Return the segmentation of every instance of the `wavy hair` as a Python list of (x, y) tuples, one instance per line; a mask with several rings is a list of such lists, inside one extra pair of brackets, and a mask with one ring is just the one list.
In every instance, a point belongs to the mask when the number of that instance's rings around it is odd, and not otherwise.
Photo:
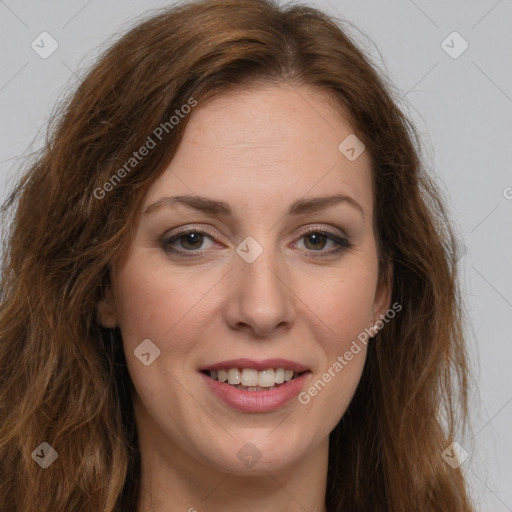
[[(399, 105), (396, 92), (368, 55), (356, 45), (345, 23), (304, 4), (280, 6), (273, 0), (203, 0), (181, 3), (140, 20), (102, 54), (53, 117), (44, 146), (27, 166), (2, 210), (11, 213), (2, 263), (0, 325), (0, 508), (4, 512), (71, 510), (78, 512), (135, 512), (139, 496), (140, 456), (131, 400), (133, 385), (128, 374), (119, 331), (110, 332), (99, 326), (95, 312), (112, 264), (121, 260), (130, 246), (145, 192), (170, 163), (182, 138), (188, 118), (169, 128), (169, 119), (193, 98), (200, 104), (231, 88), (246, 88), (268, 83), (310, 87), (335, 96), (371, 156), (375, 212), (373, 221), (378, 245), (381, 280), (387, 277), (388, 262), (392, 264), (392, 300), (404, 308), (370, 343), (363, 374), (350, 406), (330, 436), (326, 505), (328, 512), (467, 512), (472, 510), (462, 470), (450, 468), (440, 454), (467, 425), (468, 377), (463, 308), (458, 285), (456, 239), (442, 191), (422, 160), (419, 136)], [(120, 171), (159, 126), (167, 126), (161, 141), (129, 173)], [(31, 454), (45, 441), (59, 453), (56, 462), (43, 471)]]

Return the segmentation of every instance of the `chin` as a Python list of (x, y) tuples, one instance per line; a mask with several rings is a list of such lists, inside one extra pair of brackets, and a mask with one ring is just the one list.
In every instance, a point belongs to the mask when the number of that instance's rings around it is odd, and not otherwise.
[(281, 420), (281, 425), (278, 421), (270, 427), (263, 429), (259, 428), (241, 429), (237, 431), (229, 430), (231, 435), (226, 435), (212, 450), (212, 446), (205, 446), (203, 453), (211, 463), (222, 470), (242, 475), (268, 475), (268, 472), (275, 472), (293, 465), (321, 442), (321, 438), (310, 438), (307, 433), (308, 427), (297, 424), (292, 426)]

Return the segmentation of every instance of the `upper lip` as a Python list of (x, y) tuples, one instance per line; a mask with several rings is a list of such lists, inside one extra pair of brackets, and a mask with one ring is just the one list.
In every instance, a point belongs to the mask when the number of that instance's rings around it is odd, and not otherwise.
[(255, 369), (259, 371), (281, 368), (292, 370), (298, 373), (308, 371), (309, 368), (297, 362), (285, 359), (279, 358), (260, 360), (245, 358), (238, 359), (235, 359), (223, 361), (202, 367), (199, 371), (212, 370), (218, 370), (222, 369), (227, 370), (233, 368), (243, 369), (246, 368)]

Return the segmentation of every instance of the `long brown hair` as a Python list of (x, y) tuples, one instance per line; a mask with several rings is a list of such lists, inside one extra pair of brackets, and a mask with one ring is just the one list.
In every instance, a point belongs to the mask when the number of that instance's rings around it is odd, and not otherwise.
[[(127, 253), (145, 192), (169, 164), (181, 140), (188, 116), (173, 124), (168, 120), (192, 100), (200, 104), (229, 88), (269, 83), (311, 87), (335, 95), (372, 158), (375, 212), (374, 223), (379, 250), (381, 279), (387, 278), (387, 263), (392, 262), (392, 301), (402, 305), (402, 311), (370, 342), (363, 376), (351, 404), (330, 437), (326, 506), (328, 511), (465, 512), (472, 510), (461, 470), (450, 467), (440, 455), (466, 424), (468, 378), (463, 325), (464, 317), (458, 282), (456, 240), (441, 190), (422, 164), (420, 145), (415, 130), (398, 105), (393, 88), (337, 21), (311, 7), (300, 5), (282, 7), (270, 0), (204, 0), (180, 4), (141, 21), (105, 52), (62, 107), (39, 154), (4, 205), (3, 212), (13, 212), (6, 241), (1, 281), (0, 344), (0, 508), (4, 512), (71, 510), (87, 512), (135, 511), (139, 492), (140, 458), (131, 402), (132, 385), (126, 367), (119, 331), (101, 329), (94, 314), (111, 266)], [(43, 470), (31, 454), (45, 441), (59, 454), (56, 461)], [(157, 142), (142, 159), (132, 162), (133, 152), (148, 144), (148, 136)], [(155, 129), (161, 126), (162, 141), (156, 141)]]

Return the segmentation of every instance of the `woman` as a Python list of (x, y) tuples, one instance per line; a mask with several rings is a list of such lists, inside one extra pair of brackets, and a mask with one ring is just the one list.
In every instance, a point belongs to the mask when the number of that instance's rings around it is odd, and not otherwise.
[(212, 0), (182, 4), (141, 22), (103, 55), (67, 103), (45, 147), (3, 208), (15, 207), (3, 268), (0, 348), (1, 376), (0, 511), (135, 511), (299, 510), (322, 511), (471, 511), (460, 465), (445, 462), (467, 411), (467, 370), (453, 233), (440, 191), (421, 165), (415, 131), (392, 99), (391, 89), (340, 27), (318, 10), (302, 6), (283, 8), (267, 0)]

